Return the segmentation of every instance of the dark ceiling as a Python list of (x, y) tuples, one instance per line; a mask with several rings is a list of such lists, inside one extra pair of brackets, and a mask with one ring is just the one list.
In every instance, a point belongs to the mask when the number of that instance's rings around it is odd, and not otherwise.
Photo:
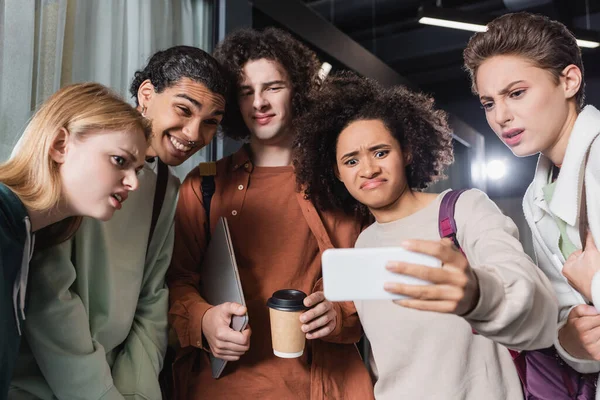
[[(456, 80), (464, 79), (464, 73), (461, 69), (462, 63), (462, 51), (472, 33), (453, 29), (424, 26), (417, 22), (419, 7), (425, 5), (436, 6), (423, 1), (407, 0), (303, 0), (308, 6), (385, 62), (399, 73), (425, 90)], [(442, 8), (448, 8), (479, 16), (488, 21), (499, 15), (513, 11), (525, 10), (543, 14), (560, 21), (572, 29), (586, 29), (586, 9), (589, 13), (589, 29), (600, 31), (600, 0), (442, 0)], [(587, 70), (600, 76), (600, 51), (586, 50), (583, 55), (590, 60)]]
[[(303, 0), (306, 5), (375, 55), (420, 89), (433, 95), (440, 106), (458, 116), (486, 137), (486, 159), (502, 158), (509, 161), (509, 178), (497, 183), (488, 181), (488, 192), (492, 197), (522, 196), (533, 175), (536, 158), (516, 159), (494, 135), (488, 126), (478, 101), (471, 93), (467, 74), (462, 69), (462, 52), (473, 32), (427, 26), (418, 24), (418, 11), (420, 6), (439, 6), (452, 9), (488, 22), (498, 15), (516, 11), (528, 11), (543, 14), (560, 21), (574, 31), (584, 30), (600, 38), (600, 0), (440, 0), (432, 2), (409, 0)], [(582, 49), (587, 85), (587, 97), (590, 103), (600, 106), (600, 48), (594, 49)]]

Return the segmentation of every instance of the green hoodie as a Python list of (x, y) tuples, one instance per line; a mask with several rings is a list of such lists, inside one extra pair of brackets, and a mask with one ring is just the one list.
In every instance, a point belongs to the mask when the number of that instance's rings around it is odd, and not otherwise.
[(156, 174), (152, 164), (147, 163), (139, 177), (140, 183), (139, 189), (130, 193), (122, 208), (110, 221), (104, 222), (86, 218), (73, 239), (35, 255), (32, 263), (25, 336), (9, 394), (10, 399), (85, 399), (89, 400), (128, 399), (161, 399), (158, 379), (167, 345), (167, 326), (168, 292), (164, 282), (165, 273), (170, 262), (174, 237), (173, 225), (179, 181), (170, 173), (163, 206), (148, 251), (147, 246), (156, 181)]
[(24, 316), (23, 311), (28, 268), (33, 242), (30, 230), (29, 218), (25, 207), (17, 196), (10, 189), (0, 182), (0, 322), (0, 400), (6, 399), (10, 381), (18, 354), (20, 339), (20, 332)]

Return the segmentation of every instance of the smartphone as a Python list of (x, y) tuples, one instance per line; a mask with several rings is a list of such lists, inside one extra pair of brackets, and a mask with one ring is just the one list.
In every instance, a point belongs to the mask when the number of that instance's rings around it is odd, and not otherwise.
[(420, 253), (412, 252), (400, 247), (380, 247), (375, 248), (329, 249), (322, 253), (322, 272), (325, 297), (331, 301), (376, 300), (394, 300), (406, 298), (407, 296), (393, 294), (384, 290), (384, 282), (395, 282), (414, 285), (426, 285), (431, 283), (411, 276), (394, 273), (386, 269), (387, 262), (398, 261), (419, 264), (434, 268), (441, 268), (441, 261), (434, 257)]

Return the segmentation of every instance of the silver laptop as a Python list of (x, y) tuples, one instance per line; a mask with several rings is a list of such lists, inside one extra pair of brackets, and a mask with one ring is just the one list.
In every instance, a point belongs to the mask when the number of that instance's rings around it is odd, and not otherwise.
[[(246, 306), (229, 230), (226, 218), (220, 217), (214, 230), (204, 259), (200, 271), (201, 277), (200, 292), (204, 299), (210, 304), (215, 306), (227, 302), (234, 302)], [(219, 378), (228, 362), (209, 354), (213, 378)], [(231, 328), (240, 332), (245, 329), (248, 324), (248, 315), (232, 317)]]

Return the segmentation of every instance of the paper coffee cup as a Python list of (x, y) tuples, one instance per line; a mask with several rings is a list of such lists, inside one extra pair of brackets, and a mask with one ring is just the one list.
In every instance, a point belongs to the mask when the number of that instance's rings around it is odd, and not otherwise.
[(301, 329), (302, 324), (299, 318), (301, 314), (307, 310), (303, 303), (306, 294), (301, 291), (290, 289), (276, 291), (266, 304), (270, 309), (270, 320), (273, 351), (276, 356), (283, 358), (294, 358), (299, 357), (303, 354), (305, 345), (305, 334)]

